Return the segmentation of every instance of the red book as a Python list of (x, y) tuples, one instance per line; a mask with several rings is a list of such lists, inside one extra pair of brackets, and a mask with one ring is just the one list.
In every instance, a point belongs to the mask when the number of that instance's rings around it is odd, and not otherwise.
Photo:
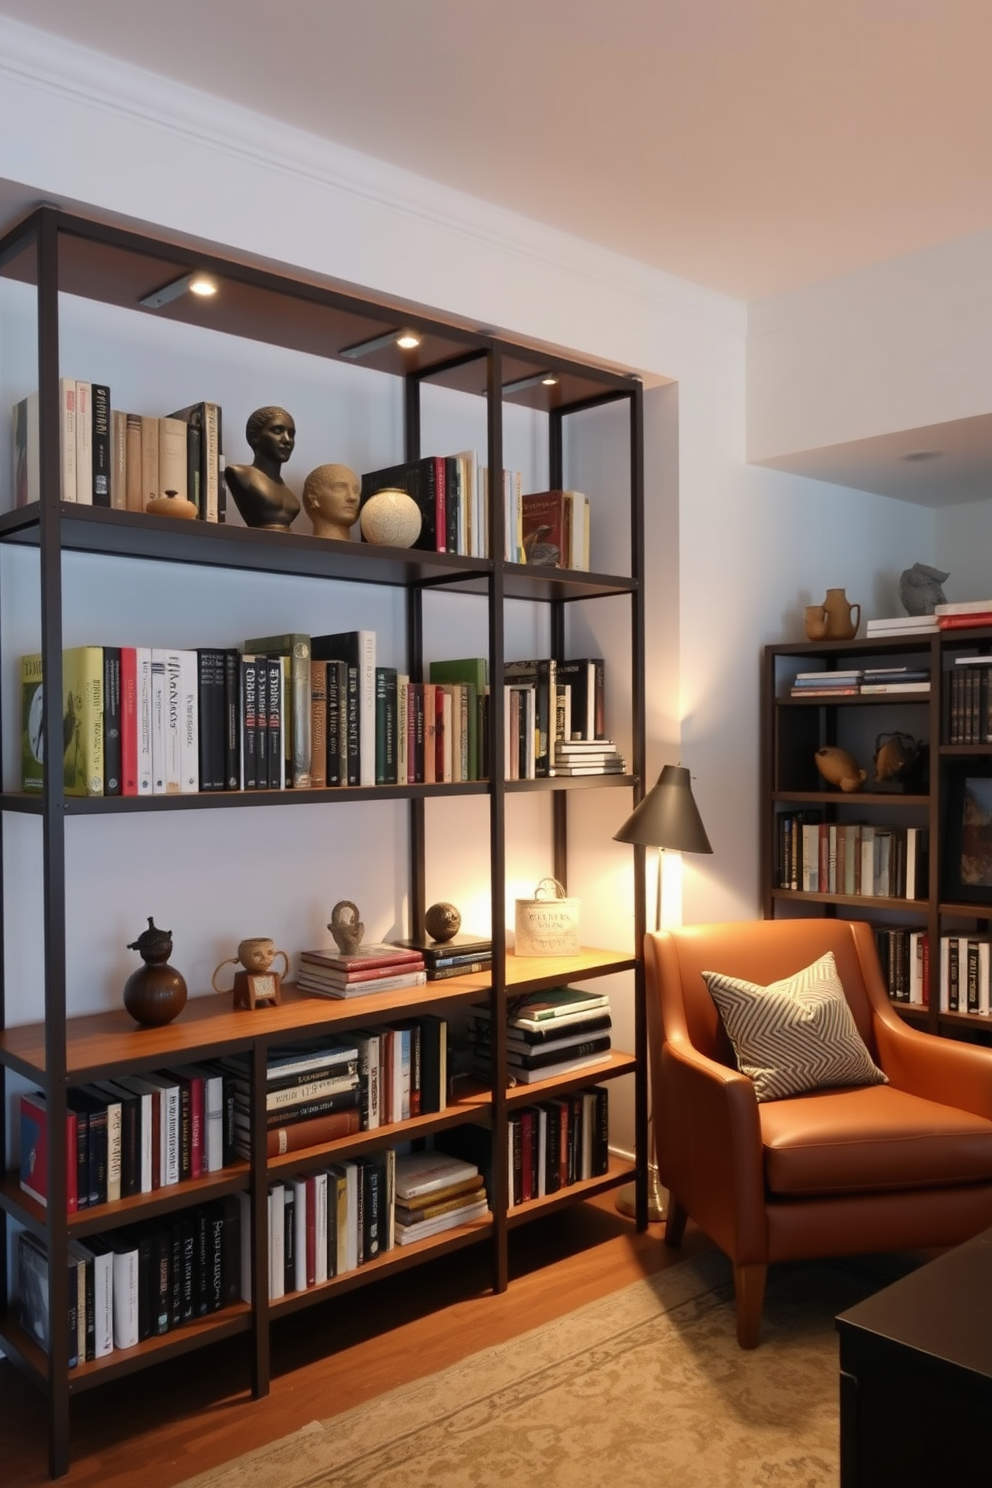
[(169, 1072), (188, 1088), (190, 1107), (189, 1136), (189, 1178), (200, 1178), (204, 1172), (205, 1150), (205, 1072), (193, 1065), (175, 1067)]
[(387, 943), (371, 943), (360, 946), (353, 952), (345, 953), (328, 949), (307, 950), (300, 953), (300, 960), (342, 972), (350, 972), (375, 968), (392, 967), (418, 970), (423, 961), (420, 952)]
[[(47, 1207), (48, 1145), (48, 1109), (46, 1096), (39, 1091), (20, 1095), (20, 1187), (40, 1204)], [(66, 1150), (67, 1212), (72, 1213), (78, 1210), (77, 1158), (77, 1117), (70, 1109), (66, 1114)]]
[(136, 660), (136, 649), (132, 647), (120, 647), (121, 657), (120, 661), (122, 778), (122, 795), (131, 796), (138, 794), (138, 690)]
[(938, 629), (967, 629), (992, 625), (992, 610), (983, 612), (959, 613), (938, 616)]
[(425, 961), (421, 958), (414, 958), (386, 966), (379, 965), (364, 967), (350, 971), (339, 971), (312, 961), (306, 953), (301, 953), (301, 972), (305, 969), (307, 973), (321, 978), (336, 985), (349, 985), (379, 979), (392, 973), (419, 971), (425, 969)]
[(563, 490), (551, 490), (526, 494), (521, 497), (523, 546), (526, 562), (531, 565), (564, 568), (569, 566), (568, 504)]
[(341, 1110), (305, 1119), (292, 1124), (271, 1128), (266, 1133), (266, 1150), (269, 1158), (312, 1147), (320, 1146), (356, 1132), (360, 1129), (360, 1111), (358, 1105)]

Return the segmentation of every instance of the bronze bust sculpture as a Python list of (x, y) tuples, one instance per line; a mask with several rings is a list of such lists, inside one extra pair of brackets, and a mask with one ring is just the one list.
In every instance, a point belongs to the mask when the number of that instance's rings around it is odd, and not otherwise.
[(304, 509), (311, 519), (315, 536), (350, 541), (351, 530), (358, 518), (361, 495), (360, 481), (356, 473), (347, 466), (339, 463), (329, 463), (317, 467), (308, 474), (303, 487), (302, 498)]
[(228, 465), (225, 470), (225, 480), (243, 520), (249, 527), (287, 532), (300, 509), (300, 501), (282, 479), (280, 468), (292, 456), (296, 434), (295, 422), (283, 408), (269, 406), (253, 411), (246, 424), (246, 438), (255, 455), (252, 465)]

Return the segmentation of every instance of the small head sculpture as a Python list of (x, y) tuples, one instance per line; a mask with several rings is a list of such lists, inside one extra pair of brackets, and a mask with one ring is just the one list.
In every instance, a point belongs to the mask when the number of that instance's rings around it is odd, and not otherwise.
[(359, 910), (355, 904), (349, 901), (339, 901), (332, 910), (332, 918), (327, 927), (340, 951), (344, 954), (354, 953), (360, 945), (364, 935), (365, 926), (360, 920)]
[(307, 475), (302, 492), (303, 507), (311, 520), (315, 536), (349, 540), (353, 526), (358, 519), (361, 496), (361, 485), (358, 475), (348, 466), (338, 463), (329, 463), (317, 467)]
[(935, 605), (947, 602), (941, 585), (949, 578), (949, 573), (921, 563), (916, 563), (900, 575), (900, 597), (908, 615), (934, 614)]

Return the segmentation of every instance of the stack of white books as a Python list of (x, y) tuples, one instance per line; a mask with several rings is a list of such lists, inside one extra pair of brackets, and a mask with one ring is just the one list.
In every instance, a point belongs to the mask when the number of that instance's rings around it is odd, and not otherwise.
[(884, 638), (888, 636), (927, 634), (936, 632), (939, 628), (937, 614), (925, 614), (875, 619), (866, 621), (866, 633), (868, 637)]

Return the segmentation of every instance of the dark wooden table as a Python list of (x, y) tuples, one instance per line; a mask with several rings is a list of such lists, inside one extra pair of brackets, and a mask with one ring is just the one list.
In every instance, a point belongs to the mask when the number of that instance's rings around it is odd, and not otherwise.
[(992, 1228), (887, 1287), (837, 1317), (840, 1346), (841, 1488), (980, 1488), (992, 1486)]

